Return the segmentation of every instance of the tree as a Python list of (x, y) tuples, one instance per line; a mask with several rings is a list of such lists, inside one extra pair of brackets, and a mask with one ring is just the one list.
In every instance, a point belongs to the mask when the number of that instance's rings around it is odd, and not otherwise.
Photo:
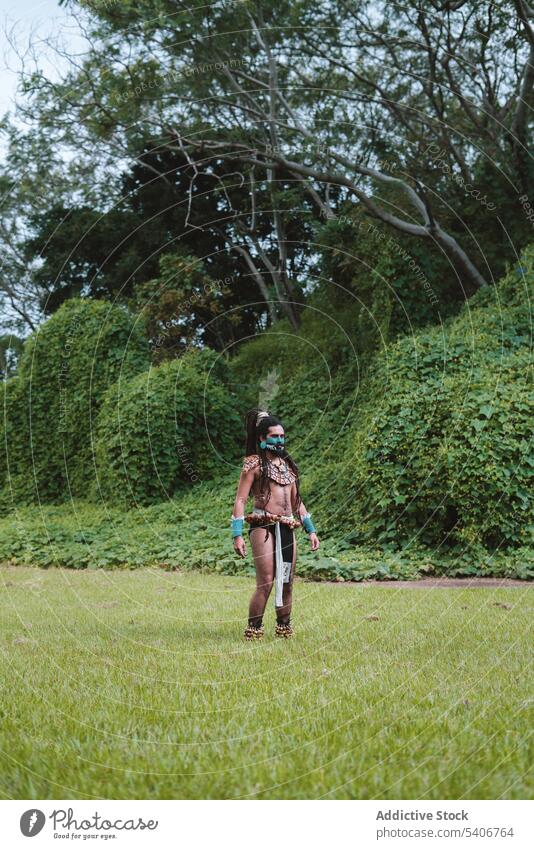
[(34, 120), (28, 129), (5, 118), (0, 124), (0, 133), (5, 149), (4, 160), (0, 167), (0, 189), (2, 196), (2, 215), (0, 219), (0, 247), (2, 254), (2, 263), (0, 267), (0, 305), (3, 327), (23, 337), (36, 330), (44, 316), (43, 307), (52, 291), (49, 282), (39, 278), (38, 271), (42, 262), (39, 245), (31, 252), (27, 250), (27, 244), (36, 234), (36, 221), (49, 215), (51, 206), (67, 208), (74, 198), (83, 194), (86, 204), (98, 204), (98, 184), (91, 177), (94, 173), (94, 163), (73, 162), (72, 158), (64, 155), (45, 128)]
[[(517, 213), (509, 234), (500, 214), (517, 208), (517, 194), (531, 191), (532, 171), (528, 148), (532, 125), (533, 28), (531, 7), (519, 0), (502, 5), (409, 1), (393, 9), (388, 2), (372, 2), (259, 0), (228, 4), (222, 0), (193, 8), (174, 0), (123, 0), (119, 5), (87, 1), (68, 3), (82, 18), (91, 47), (81, 62), (73, 59), (71, 71), (57, 84), (36, 73), (27, 81), (33, 95), (21, 109), (64, 147), (75, 145), (78, 155), (99, 161), (102, 173), (129, 157), (160, 180), (163, 173), (144, 155), (147, 139), (151, 150), (170, 152), (186, 161), (183, 172), (188, 181), (186, 226), (197, 235), (205, 225), (198, 185), (209, 177), (225, 226), (220, 234), (228, 250), (239, 257), (266, 304), (273, 301), (296, 327), (306, 276), (314, 255), (307, 244), (309, 229), (299, 232), (300, 250), (292, 249), (291, 227), (295, 221), (316, 227), (318, 218), (333, 219), (346, 199), (403, 236), (421, 239), (447, 259), (468, 295), (486, 284), (494, 274), (485, 252), (502, 240), (504, 259), (527, 239), (527, 222)], [(490, 195), (498, 179), (498, 197)], [(283, 204), (291, 186), (291, 204)]]
[[(231, 236), (243, 225), (235, 210), (248, 204), (248, 185), (233, 173), (215, 176), (208, 170), (198, 169), (192, 182), (189, 162), (180, 152), (146, 149), (122, 176), (114, 205), (107, 209), (77, 205), (70, 207), (57, 204), (29, 218), (30, 237), (24, 243), (24, 254), (29, 264), (36, 255), (40, 260), (33, 273), (33, 281), (42, 295), (42, 309), (50, 315), (67, 299), (76, 296), (117, 299), (141, 309), (146, 307), (152, 319), (153, 339), (163, 335), (166, 344), (158, 347), (158, 355), (168, 355), (194, 338), (220, 349), (276, 320), (276, 303), (267, 281), (245, 262), (249, 255)], [(252, 213), (254, 237), (261, 242), (267, 264), (271, 255), (269, 218), (260, 212)], [(289, 224), (292, 237), (287, 256), (292, 267), (297, 263), (305, 236), (305, 227), (296, 220)], [(189, 273), (193, 268), (202, 276), (201, 294), (192, 287)], [(222, 196), (230, 208), (222, 209)], [(223, 313), (225, 317), (214, 322), (214, 317)], [(291, 196), (288, 185), (285, 201)]]
[(17, 363), (23, 348), (23, 340), (12, 334), (0, 336), (0, 380), (4, 381), (15, 373)]

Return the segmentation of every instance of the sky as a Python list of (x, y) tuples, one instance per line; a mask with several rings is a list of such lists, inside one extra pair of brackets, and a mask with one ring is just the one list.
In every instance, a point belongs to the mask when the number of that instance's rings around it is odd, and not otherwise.
[(21, 66), (21, 60), (9, 42), (8, 33), (13, 35), (21, 52), (25, 52), (31, 35), (37, 48), (40, 65), (47, 73), (54, 74), (56, 65), (43, 39), (60, 37), (69, 47), (75, 50), (81, 48), (82, 42), (75, 25), (65, 8), (59, 6), (57, 0), (0, 0), (0, 115), (11, 109), (17, 85), (17, 71)]
[[(12, 109), (17, 86), (17, 72), (21, 67), (21, 59), (18, 52), (25, 54), (30, 39), (34, 43), (35, 51), (39, 58), (39, 67), (52, 77), (58, 77), (57, 63), (44, 40), (48, 38), (58, 38), (73, 51), (83, 50), (83, 41), (76, 27), (65, 9), (59, 6), (57, 0), (0, 0), (0, 118)], [(0, 333), (10, 332), (13, 328), (12, 324), (13, 316), (6, 312), (0, 319)], [(14, 39), (19, 49), (12, 46), (9, 39)], [(0, 143), (0, 160), (5, 152)]]

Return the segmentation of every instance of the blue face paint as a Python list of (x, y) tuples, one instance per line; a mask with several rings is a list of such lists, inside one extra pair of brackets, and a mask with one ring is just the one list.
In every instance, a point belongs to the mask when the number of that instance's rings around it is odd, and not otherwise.
[(260, 448), (270, 450), (276, 453), (281, 453), (284, 449), (285, 437), (281, 436), (276, 437), (268, 437), (264, 440), (260, 441)]

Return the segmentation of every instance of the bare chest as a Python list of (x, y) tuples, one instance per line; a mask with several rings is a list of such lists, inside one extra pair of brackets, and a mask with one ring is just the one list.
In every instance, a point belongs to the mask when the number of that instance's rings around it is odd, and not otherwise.
[(287, 514), (291, 513), (291, 497), (292, 485), (295, 481), (295, 475), (289, 467), (285, 464), (269, 464), (267, 468), (268, 486), (270, 493), (261, 489), (261, 475), (259, 469), (256, 474), (253, 489), (256, 500), (264, 506), (268, 503), (273, 510)]

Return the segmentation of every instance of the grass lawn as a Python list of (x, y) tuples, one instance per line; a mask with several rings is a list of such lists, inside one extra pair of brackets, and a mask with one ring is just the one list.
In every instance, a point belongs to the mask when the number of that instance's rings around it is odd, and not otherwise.
[(532, 634), (534, 587), (425, 589), (360, 584), (333, 585), (296, 581), (293, 641), (281, 641), (273, 637), (274, 606), (270, 598), (264, 643), (245, 644), (241, 637), (252, 579), (146, 569), (127, 571), (40, 569), (16, 566), (0, 568), (0, 606), (2, 673), (0, 680), (1, 791), (2, 798), (428, 798), (533, 798), (533, 741)]

